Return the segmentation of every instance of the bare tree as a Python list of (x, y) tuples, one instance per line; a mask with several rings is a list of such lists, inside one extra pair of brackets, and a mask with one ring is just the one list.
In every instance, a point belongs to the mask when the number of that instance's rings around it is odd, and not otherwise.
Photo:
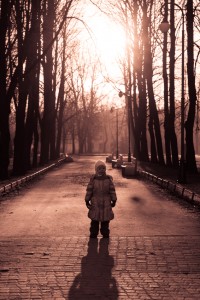
[[(30, 76), (24, 76), (23, 65), (26, 64), (25, 71), (29, 68), (32, 63), (32, 59), (31, 54), (33, 54), (31, 50), (30, 44), (26, 43), (24, 46), (24, 40), (34, 32), (30, 30), (30, 18), (32, 15), (32, 9), (30, 1), (27, 11), (24, 2), (16, 2), (15, 8), (16, 10), (17, 39), (18, 68), (20, 74), (18, 82), (18, 89), (16, 105), (16, 129), (14, 143), (14, 152), (13, 173), (16, 175), (21, 175), (25, 173), (27, 167), (25, 163), (26, 159), (27, 160), (25, 143), (26, 139), (25, 129), (26, 109), (28, 98), (30, 82)], [(26, 60), (24, 60), (23, 52), (27, 53), (26, 54)]]
[[(153, 82), (152, 80), (153, 76), (153, 65), (151, 41), (151, 33), (152, 31), (150, 27), (150, 19), (152, 7), (152, 1), (149, 7), (149, 17), (148, 19), (147, 13), (147, 9), (148, 9), (146, 1), (143, 1), (143, 33), (145, 53), (144, 60), (145, 65), (144, 67), (144, 71), (147, 83), (147, 87), (149, 100), (149, 127), (151, 138), (151, 143), (154, 143), (154, 137), (155, 135), (156, 147), (157, 150), (154, 156), (152, 151), (151, 154), (151, 161), (153, 162), (157, 162), (157, 160), (160, 164), (164, 164), (164, 159), (162, 143), (160, 128), (160, 124), (156, 104), (154, 93)], [(155, 151), (155, 146), (151, 149)]]
[(43, 60), (44, 82), (44, 108), (41, 126), (41, 148), (40, 163), (43, 164), (47, 163), (51, 159), (55, 159), (55, 92), (53, 89), (53, 45), (49, 46), (49, 41), (52, 41), (53, 39), (55, 28), (55, 1), (48, 0), (44, 1), (43, 11), (43, 46), (45, 50), (48, 46), (48, 50), (45, 55)]
[(0, 89), (1, 93), (0, 98), (0, 108), (1, 106), (0, 113), (0, 178), (5, 180), (8, 176), (9, 156), (10, 131), (9, 128), (9, 124), (10, 104), (7, 98), (7, 55), (6, 48), (7, 34), (10, 23), (9, 18), (11, 10), (12, 1), (2, 0), (0, 3), (1, 10), (0, 11), (0, 26), (1, 30), (0, 35)]
[[(171, 152), (170, 141), (170, 120), (169, 116), (170, 116), (169, 108), (169, 104), (168, 97), (169, 99), (168, 86), (168, 82), (167, 63), (167, 39), (168, 37), (167, 32), (164, 32), (163, 47), (163, 72), (164, 92), (164, 132), (165, 144), (166, 164), (167, 166), (171, 166), (172, 164)], [(164, 7), (164, 17), (163, 21), (166, 22), (168, 21), (168, 0), (165, 0)]]
[(41, 51), (40, 28), (40, 17), (41, 13), (40, 8), (40, 1), (39, 0), (35, 1), (32, 1), (32, 7), (31, 30), (30, 28), (32, 38), (32, 42), (29, 46), (28, 56), (27, 60), (29, 61), (29, 67), (34, 60), (39, 62), (32, 68), (30, 66), (30, 73), (27, 74), (28, 78), (28, 89), (29, 93), (27, 114), (25, 126), (25, 168), (29, 170), (32, 166), (36, 167), (38, 163), (38, 154), (39, 138), (39, 134), (38, 125), (40, 120), (39, 115), (39, 83), (40, 73), (39, 54)]
[(188, 0), (187, 3), (187, 34), (188, 40), (187, 38), (188, 44), (187, 43), (188, 55), (188, 62), (187, 67), (188, 79), (189, 101), (189, 107), (188, 112), (187, 119), (185, 123), (186, 135), (186, 151), (187, 149), (186, 155), (187, 169), (193, 173), (197, 173), (197, 169), (195, 155), (193, 136), (194, 123), (195, 119), (195, 110), (197, 101), (197, 97), (195, 84), (194, 61), (194, 26), (193, 28), (194, 21), (193, 4), (193, 0)]

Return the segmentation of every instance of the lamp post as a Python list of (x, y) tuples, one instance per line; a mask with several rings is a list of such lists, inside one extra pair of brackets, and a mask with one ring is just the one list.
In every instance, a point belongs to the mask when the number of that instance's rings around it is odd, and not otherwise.
[(118, 119), (119, 121), (118, 114), (118, 108), (111, 107), (111, 114), (115, 109), (116, 111), (116, 159), (118, 159), (119, 155), (119, 137), (118, 122), (119, 124)]
[[(182, 58), (181, 77), (181, 157), (179, 163), (179, 172), (177, 182), (182, 183), (186, 183), (185, 161), (185, 157), (184, 140), (184, 112), (185, 100), (184, 81), (184, 36), (185, 18), (183, 8), (181, 8), (178, 4), (174, 3), (175, 6), (181, 11), (182, 15)], [(160, 25), (159, 27), (160, 29), (163, 33), (167, 33), (170, 27), (170, 23), (169, 25), (168, 21), (163, 21)], [(161, 8), (162, 9), (163, 5)]]
[(118, 107), (116, 110), (116, 147), (117, 145), (116, 154), (116, 159), (118, 159), (119, 153), (119, 140), (118, 139), (119, 135), (118, 132), (119, 134), (118, 129)]
[(121, 91), (119, 91), (119, 94), (118, 94), (120, 98), (125, 95), (125, 97), (126, 95), (128, 99), (127, 103), (127, 107), (128, 119), (127, 117), (128, 121), (127, 119), (128, 123), (128, 162), (131, 162), (131, 142), (130, 127), (130, 96), (128, 96), (124, 93)]

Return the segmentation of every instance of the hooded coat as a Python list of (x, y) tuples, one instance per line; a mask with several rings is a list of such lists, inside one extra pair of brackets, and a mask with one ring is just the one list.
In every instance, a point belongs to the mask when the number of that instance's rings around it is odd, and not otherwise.
[(104, 174), (106, 175), (102, 176), (97, 176), (96, 174), (91, 177), (91, 178), (88, 184), (86, 191), (85, 201), (90, 201), (91, 203), (91, 208), (89, 209), (88, 216), (91, 220), (101, 221), (101, 222), (105, 221), (109, 221), (113, 219), (114, 215), (111, 204), (111, 201), (116, 202), (117, 200), (114, 183), (113, 182), (112, 176)]

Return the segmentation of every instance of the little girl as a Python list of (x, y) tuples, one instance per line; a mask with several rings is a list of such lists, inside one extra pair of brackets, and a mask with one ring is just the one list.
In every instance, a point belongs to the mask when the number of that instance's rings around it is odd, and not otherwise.
[(109, 232), (110, 234), (109, 226), (109, 222), (114, 218), (114, 214), (111, 208), (115, 206), (117, 200), (114, 183), (113, 182), (112, 176), (106, 174), (106, 164), (102, 161), (97, 161), (95, 165), (95, 169), (96, 173), (91, 177), (89, 182), (87, 186), (85, 200), (87, 208), (89, 209), (88, 216), (91, 220), (90, 233), (90, 238), (97, 238), (99, 231), (99, 224), (100, 226), (100, 231), (104, 238), (109, 238)]

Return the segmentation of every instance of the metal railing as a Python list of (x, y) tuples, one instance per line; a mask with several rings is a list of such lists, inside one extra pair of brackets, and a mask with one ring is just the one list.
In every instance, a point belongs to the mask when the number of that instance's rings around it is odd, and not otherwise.
[(35, 178), (43, 174), (53, 168), (58, 166), (62, 163), (66, 161), (66, 159), (64, 158), (62, 158), (44, 168), (41, 169), (33, 173), (9, 183), (0, 188), (0, 196), (7, 194), (12, 191), (17, 190), (22, 186)]
[(143, 171), (140, 170), (139, 173), (142, 176), (148, 179), (162, 187), (179, 196), (184, 199), (196, 202), (199, 204), (200, 204), (200, 195), (188, 189), (177, 183), (177, 184), (168, 180), (166, 180), (150, 173)]

